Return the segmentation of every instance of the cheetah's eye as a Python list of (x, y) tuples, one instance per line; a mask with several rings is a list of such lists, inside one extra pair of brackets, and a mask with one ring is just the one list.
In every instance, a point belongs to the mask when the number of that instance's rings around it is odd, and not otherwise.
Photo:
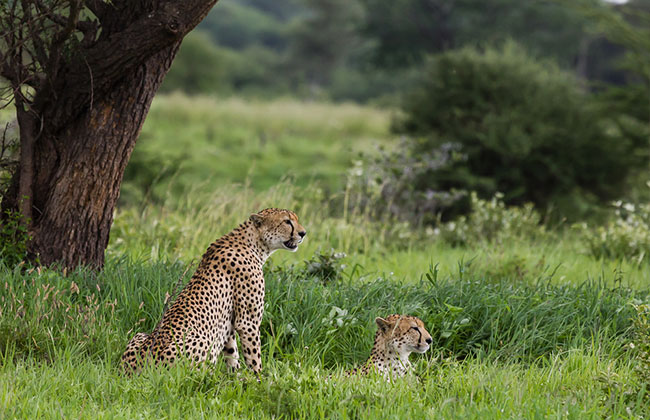
[(285, 219), (285, 223), (286, 223), (290, 225), (292, 225), (291, 221), (287, 219), (286, 221)]
[(413, 329), (419, 332), (419, 328), (417, 327), (411, 327), (411, 329)]

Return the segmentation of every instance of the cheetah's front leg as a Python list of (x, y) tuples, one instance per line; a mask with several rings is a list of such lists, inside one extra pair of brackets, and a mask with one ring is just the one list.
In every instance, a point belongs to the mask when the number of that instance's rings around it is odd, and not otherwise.
[(240, 338), (244, 359), (248, 367), (258, 374), (261, 369), (260, 338), (259, 331), (260, 325), (260, 321), (251, 317), (241, 316), (237, 316), (235, 323), (235, 328)]

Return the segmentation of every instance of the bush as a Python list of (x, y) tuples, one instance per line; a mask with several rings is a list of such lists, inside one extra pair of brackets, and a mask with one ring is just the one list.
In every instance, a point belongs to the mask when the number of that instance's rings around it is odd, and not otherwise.
[(526, 238), (532, 239), (545, 234), (545, 227), (540, 224), (541, 220), (539, 213), (534, 210), (532, 204), (528, 203), (521, 207), (507, 207), (502, 199), (503, 195), (498, 193), (490, 200), (481, 200), (474, 191), (471, 195), (471, 204), (472, 212), (466, 216), (461, 216), (456, 220), (441, 225), (440, 234), (443, 239), (453, 245), (471, 245), (481, 242), (494, 242), (500, 244), (517, 239)]
[(223, 69), (226, 58), (220, 49), (214, 46), (211, 40), (204, 34), (200, 32), (191, 32), (184, 40), (180, 49), (161, 87), (161, 92), (167, 92), (175, 90), (180, 90), (192, 94), (216, 92), (224, 83)]
[(590, 228), (586, 223), (575, 226), (582, 232), (584, 240), (591, 254), (597, 258), (623, 258), (641, 263), (650, 259), (650, 204), (642, 204), (636, 205), (618, 201), (614, 203), (615, 209), (615, 218), (604, 226), (596, 228)]
[[(199, 29), (209, 34), (212, 39), (222, 46), (233, 49), (241, 50), (254, 45), (260, 45), (277, 50), (285, 48), (288, 43), (284, 19), (280, 19), (261, 10), (262, 8), (239, 2), (223, 2), (213, 9), (199, 25)], [(297, 9), (294, 4), (293, 10)]]
[(553, 63), (534, 60), (513, 43), (507, 43), (503, 48), (481, 51), (471, 48), (447, 52), (436, 56), (430, 61), (417, 89), (405, 98), (403, 106), (404, 116), (394, 123), (394, 130), (412, 137), (410, 144), (413, 156), (425, 156), (446, 144), (457, 144), (464, 157), (446, 168), (426, 171), (414, 179), (414, 188), (419, 191), (461, 189), (478, 192), (481, 197), (490, 197), (498, 191), (504, 192), (503, 200), (510, 205), (532, 202), (544, 209), (552, 204), (565, 216), (576, 219), (586, 203), (613, 198), (619, 194), (629, 170), (639, 161), (633, 158), (629, 144), (599, 124), (599, 116), (575, 77), (561, 70)]
[(161, 92), (170, 92), (179, 90), (189, 94), (219, 94), (226, 95), (236, 91), (242, 94), (255, 94), (259, 96), (270, 96), (284, 94), (288, 88), (288, 77), (282, 73), (283, 69), (282, 65), (283, 59), (281, 55), (273, 50), (257, 45), (252, 45), (240, 50), (236, 50), (216, 44), (203, 31), (193, 31), (185, 38), (179, 51), (161, 87)]
[(27, 246), (31, 238), (27, 229), (22, 219), (21, 213), (17, 211), (6, 210), (4, 219), (0, 221), (0, 258), (6, 267), (12, 267), (25, 260), (27, 253)]
[(333, 248), (328, 251), (324, 252), (317, 250), (310, 260), (305, 261), (305, 267), (304, 271), (306, 275), (320, 279), (325, 284), (331, 281), (335, 281), (340, 279), (343, 271), (347, 265), (340, 262), (346, 257), (346, 254), (342, 252), (336, 252)]
[(394, 151), (381, 150), (376, 158), (356, 161), (348, 176), (347, 191), (350, 197), (348, 205), (352, 210), (370, 214), (374, 219), (392, 223), (395, 219), (416, 224), (435, 224), (441, 220), (446, 220), (458, 213), (465, 213), (470, 209), (466, 190), (456, 190), (446, 191), (437, 189), (435, 184), (423, 187), (418, 184), (419, 180), (431, 173), (442, 173), (463, 158), (455, 144), (447, 143), (435, 150), (426, 153), (416, 154), (409, 146), (408, 140), (404, 140)]

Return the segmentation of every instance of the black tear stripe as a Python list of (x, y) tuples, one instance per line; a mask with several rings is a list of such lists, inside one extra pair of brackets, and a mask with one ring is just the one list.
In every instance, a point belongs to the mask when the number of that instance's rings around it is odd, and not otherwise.
[(294, 231), (294, 226), (291, 220), (289, 219), (288, 219), (284, 222), (288, 222), (290, 225), (292, 230), (291, 231), (290, 238), (293, 239)]
[(421, 343), (422, 339), (422, 334), (419, 328), (417, 327), (410, 327), (414, 329), (419, 333), (418, 344)]

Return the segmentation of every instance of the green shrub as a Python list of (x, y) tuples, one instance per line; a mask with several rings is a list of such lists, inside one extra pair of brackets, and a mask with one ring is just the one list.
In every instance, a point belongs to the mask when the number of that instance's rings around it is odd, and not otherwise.
[(393, 150), (382, 150), (372, 159), (357, 160), (349, 173), (347, 191), (350, 197), (349, 204), (354, 210), (358, 209), (385, 223), (392, 223), (395, 219), (409, 222), (414, 225), (427, 224), (435, 224), (441, 220), (446, 220), (458, 213), (466, 213), (470, 207), (467, 192), (463, 190), (439, 190), (436, 185), (423, 186), (418, 182), (432, 173), (439, 174), (446, 171), (463, 157), (455, 145), (448, 143), (427, 153), (416, 153), (410, 146), (408, 140), (404, 140)]
[(305, 261), (305, 274), (319, 279), (324, 283), (339, 280), (346, 265), (340, 262), (346, 257), (346, 254), (342, 252), (337, 252), (333, 249), (328, 250), (330, 251), (322, 252), (319, 250), (315, 252), (313, 256), (309, 260)]
[(21, 213), (16, 211), (7, 210), (4, 218), (0, 222), (0, 257), (6, 266), (11, 267), (25, 260), (27, 253), (27, 245), (30, 239), (30, 236), (23, 222)]
[(224, 62), (228, 59), (223, 54), (204, 33), (195, 31), (187, 35), (161, 87), (161, 92), (167, 92), (175, 90), (180, 90), (192, 94), (216, 92), (219, 88), (223, 87), (225, 77), (223, 73)]
[(543, 208), (553, 205), (565, 217), (578, 218), (586, 204), (605, 199), (611, 199), (619, 194), (629, 170), (638, 161), (631, 156), (629, 143), (599, 123), (599, 116), (592, 105), (590, 96), (581, 89), (580, 82), (572, 75), (561, 70), (553, 63), (535, 60), (513, 43), (507, 43), (503, 48), (480, 50), (469, 48), (442, 53), (431, 59), (419, 85), (405, 100), (403, 106), (404, 115), (394, 123), (394, 130), (412, 137), (410, 147), (414, 156), (425, 156), (448, 144), (457, 144), (463, 157), (447, 167), (426, 171), (414, 179), (414, 188), (419, 191), (448, 191), (455, 188), (478, 192), (481, 197), (489, 197), (500, 191), (504, 193), (504, 201), (510, 205), (531, 202)]
[(258, 97), (267, 97), (278, 96), (287, 92), (288, 86), (288, 80), (284, 72), (282, 55), (271, 50), (258, 46), (251, 46), (243, 50), (226, 50), (228, 60), (225, 67), (225, 72), (227, 83), (232, 90), (245, 94), (251, 94)]
[(616, 217), (605, 225), (596, 228), (590, 227), (585, 223), (576, 226), (582, 233), (585, 242), (591, 254), (597, 258), (623, 258), (641, 263), (650, 259), (650, 204), (641, 204), (637, 205), (618, 201), (614, 203)]
[[(284, 20), (249, 4), (241, 4), (244, 2), (223, 2), (213, 9), (199, 25), (199, 29), (209, 34), (212, 40), (216, 41), (219, 45), (229, 48), (240, 50), (253, 45), (259, 45), (278, 50), (285, 48), (288, 42), (286, 31), (286, 24)], [(297, 7), (288, 2), (295, 14)]]
[(503, 201), (503, 195), (498, 193), (490, 200), (480, 199), (475, 192), (471, 192), (471, 214), (462, 216), (457, 219), (441, 225), (439, 229), (441, 237), (447, 242), (453, 245), (472, 245), (482, 242), (492, 242), (502, 244), (516, 239), (527, 238), (533, 239), (542, 236), (546, 232), (544, 226), (540, 224), (541, 218), (538, 212), (534, 210), (533, 205), (529, 203), (521, 207), (507, 207)]
[(213, 43), (207, 34), (201, 31), (193, 31), (185, 38), (160, 90), (165, 93), (179, 90), (192, 95), (203, 94), (219, 94), (226, 95), (236, 91), (242, 94), (254, 94), (261, 97), (279, 95), (287, 91), (288, 79), (281, 69), (283, 58), (278, 52), (258, 45), (251, 45), (239, 50), (233, 49)]

